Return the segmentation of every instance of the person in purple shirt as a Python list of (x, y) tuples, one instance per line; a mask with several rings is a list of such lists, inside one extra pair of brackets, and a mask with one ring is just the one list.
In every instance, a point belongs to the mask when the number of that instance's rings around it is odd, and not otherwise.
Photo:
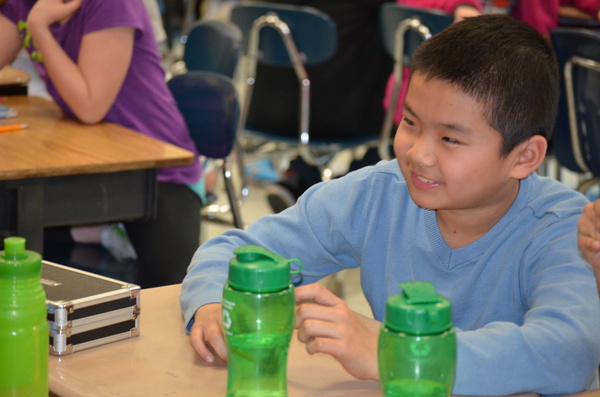
[[(146, 135), (181, 147), (197, 154), (196, 148), (173, 98), (165, 82), (165, 75), (149, 17), (142, 0), (7, 0), (0, 11), (0, 35), (2, 42), (0, 49), (0, 68), (12, 61), (23, 46), (28, 51), (51, 96), (64, 113), (86, 124), (108, 121), (136, 130)], [(180, 282), (199, 241), (201, 200), (187, 185), (197, 184), (201, 175), (201, 167), (197, 156), (193, 165), (158, 169), (158, 210), (156, 219), (150, 222), (125, 223), (125, 227), (140, 262), (141, 285), (145, 287)]]

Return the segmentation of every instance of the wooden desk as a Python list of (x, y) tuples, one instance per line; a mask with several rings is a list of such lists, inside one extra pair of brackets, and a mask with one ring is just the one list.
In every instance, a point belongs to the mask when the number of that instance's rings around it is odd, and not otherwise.
[(28, 248), (41, 253), (43, 245), (43, 227), (89, 224), (93, 223), (145, 219), (152, 217), (155, 209), (156, 177), (156, 168), (170, 166), (189, 164), (193, 162), (193, 153), (112, 123), (85, 125), (74, 120), (63, 118), (62, 111), (52, 102), (38, 97), (14, 96), (1, 103), (18, 110), (18, 117), (0, 120), (0, 125), (20, 123), (27, 123), (30, 127), (21, 131), (0, 133), (0, 231), (4, 233), (15, 233), (28, 239)]
[(593, 390), (585, 392), (572, 395), (570, 396), (573, 397), (600, 397), (600, 389), (595, 389), (597, 390)]
[[(227, 369), (225, 364), (207, 365), (196, 356), (189, 344), (179, 306), (180, 285), (141, 290), (140, 336), (74, 353), (68, 356), (50, 358), (49, 384), (52, 394), (65, 397), (76, 396), (160, 396), (173, 395), (184, 396), (223, 397), (226, 393)], [(288, 363), (288, 391), (290, 397), (339, 396), (382, 396), (377, 382), (357, 380), (348, 374), (332, 357), (322, 354), (310, 356), (294, 336), (291, 344)]]
[[(141, 290), (140, 336), (92, 348), (61, 357), (51, 356), (49, 368), (49, 385), (52, 396), (68, 397), (123, 396), (133, 397), (162, 396), (185, 396), (222, 397), (226, 395), (227, 373), (226, 364), (220, 361), (213, 365), (206, 364), (196, 356), (184, 331), (184, 322), (180, 312), (179, 299), (181, 288), (180, 284)], [(357, 380), (348, 374), (334, 358), (324, 354), (309, 355), (294, 333), (290, 347), (288, 362), (288, 397), (313, 397), (317, 396), (336, 397), (382, 397), (378, 382)], [(575, 395), (572, 397), (600, 397), (600, 389)], [(525, 393), (510, 397), (538, 397), (536, 393)]]
[(23, 85), (28, 84), (30, 80), (30, 76), (27, 72), (14, 68), (10, 66), (6, 66), (0, 70), (0, 85)]
[(26, 72), (9, 66), (6, 66), (0, 70), (0, 95), (26, 95), (28, 90), (28, 84), (32, 77)]

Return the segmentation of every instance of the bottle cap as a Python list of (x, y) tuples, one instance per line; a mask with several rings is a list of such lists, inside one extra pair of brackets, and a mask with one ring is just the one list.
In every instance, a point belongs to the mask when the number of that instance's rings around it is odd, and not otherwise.
[(39, 277), (41, 270), (41, 256), (36, 252), (25, 250), (25, 239), (21, 237), (9, 237), (4, 239), (4, 251), (0, 251), (0, 278), (13, 277)]
[[(301, 261), (295, 258), (291, 259), (284, 258), (262, 247), (254, 245), (244, 245), (234, 250), (235, 257), (229, 262), (229, 283), (233, 288), (244, 291), (257, 292), (273, 292), (285, 289), (290, 285), (290, 278), (291, 274), (297, 274), (301, 271), (302, 265)], [(290, 264), (295, 262), (300, 265), (297, 270), (291, 271)]]
[(395, 332), (401, 332), (416, 335), (430, 335), (440, 333), (450, 329), (452, 327), (451, 304), (449, 300), (437, 294), (434, 285), (429, 282), (410, 282), (399, 284), (403, 291), (401, 294), (395, 295), (389, 298), (386, 303), (386, 311), (385, 326)]

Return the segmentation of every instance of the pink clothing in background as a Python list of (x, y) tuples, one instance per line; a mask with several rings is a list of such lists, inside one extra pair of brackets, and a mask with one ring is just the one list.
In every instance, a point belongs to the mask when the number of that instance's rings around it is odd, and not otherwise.
[[(471, 5), (484, 13), (501, 12), (509, 14), (517, 19), (527, 23), (543, 34), (547, 35), (558, 25), (559, 11), (559, 7), (565, 0), (457, 0), (397, 0), (397, 3), (408, 6), (417, 8), (436, 9), (447, 13), (453, 16), (455, 8), (461, 5)], [(410, 67), (405, 67), (403, 71), (403, 80), (399, 99), (394, 118), (396, 124), (400, 123), (402, 116), (402, 108), (408, 86), (408, 82), (410, 77)], [(385, 109), (388, 109), (392, 93), (394, 81), (393, 76), (390, 76), (388, 83), (385, 97), (383, 103)], [(598, 3), (599, 0), (570, 0), (573, 2), (584, 2)]]
[(560, 0), (560, 6), (572, 6), (578, 9), (591, 15), (592, 17), (596, 18), (600, 9), (600, 0)]

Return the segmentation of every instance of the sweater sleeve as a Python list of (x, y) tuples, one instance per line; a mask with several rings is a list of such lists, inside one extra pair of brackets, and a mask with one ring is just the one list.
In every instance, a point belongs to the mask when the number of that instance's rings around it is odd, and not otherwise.
[[(357, 225), (360, 221), (361, 216), (348, 216), (338, 208), (350, 208), (351, 202), (359, 206), (358, 200), (349, 191), (353, 185), (351, 181), (362, 174), (356, 171), (352, 176), (314, 185), (302, 195), (296, 204), (279, 214), (266, 216), (256, 221), (245, 230), (232, 229), (204, 243), (196, 252), (183, 282), (180, 302), (186, 325), (186, 331), (190, 332), (194, 314), (200, 307), (209, 303), (221, 302), (223, 287), (227, 279), (228, 263), (233, 256), (233, 251), (236, 247), (248, 244), (258, 245), (287, 258), (301, 258), (303, 265), (301, 284), (308, 284), (346, 268), (360, 266), (347, 242), (356, 238), (349, 238), (347, 234), (358, 233), (362, 230)], [(334, 200), (330, 197), (345, 197), (346, 202), (341, 202), (342, 199)]]
[(570, 394), (586, 390), (594, 383), (600, 357), (600, 339), (598, 335), (600, 316), (597, 291), (592, 271), (579, 256), (576, 249), (576, 236), (574, 220), (561, 226), (555, 225), (542, 236), (536, 237), (523, 257), (522, 269), (520, 273), (521, 302), (526, 313), (522, 324), (498, 321), (490, 323), (479, 329), (458, 332), (457, 373), (454, 394), (507, 394), (534, 392), (544, 395), (553, 394)]

